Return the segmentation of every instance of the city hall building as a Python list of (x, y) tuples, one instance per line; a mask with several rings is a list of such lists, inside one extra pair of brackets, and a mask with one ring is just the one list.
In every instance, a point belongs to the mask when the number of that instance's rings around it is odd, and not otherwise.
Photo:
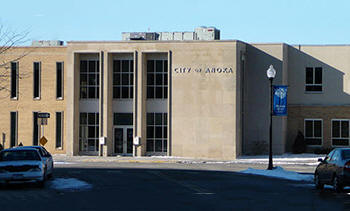
[[(2, 80), (0, 122), (1, 142), (6, 148), (20, 145), (39, 145), (41, 137), (45, 136), (47, 140), (45, 147), (53, 154), (116, 156), (149, 156), (154, 155), (220, 159), (235, 159), (238, 155), (267, 153), (269, 136), (270, 100), (270, 84), (265, 72), (271, 64), (277, 71), (273, 85), (288, 85), (288, 116), (273, 116), (273, 150), (275, 154), (290, 152), (299, 131), (303, 133), (308, 151), (341, 146), (349, 146), (350, 96), (350, 45), (290, 45), (283, 43), (259, 44), (251, 44), (236, 40), (219, 40), (220, 32), (214, 28), (200, 28), (193, 32), (129, 33), (123, 33), (123, 41), (70, 41), (65, 45), (59, 41), (45, 41), (33, 42), (32, 46), (16, 47), (0, 56), (2, 60), (12, 61), (2, 68)], [(42, 113), (50, 113), (47, 124), (42, 125)]]

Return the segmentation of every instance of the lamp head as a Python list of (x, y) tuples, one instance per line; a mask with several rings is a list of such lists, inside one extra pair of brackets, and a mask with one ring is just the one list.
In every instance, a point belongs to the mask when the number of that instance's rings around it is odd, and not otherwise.
[(270, 65), (266, 73), (267, 73), (268, 80), (269, 79), (274, 79), (276, 74), (276, 71), (273, 67), (273, 65)]

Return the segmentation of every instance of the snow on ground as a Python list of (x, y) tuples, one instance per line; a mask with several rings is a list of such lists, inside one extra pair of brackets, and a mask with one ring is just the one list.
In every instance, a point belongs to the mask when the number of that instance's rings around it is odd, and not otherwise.
[(292, 171), (287, 171), (280, 167), (276, 167), (275, 169), (271, 170), (265, 170), (249, 168), (240, 172), (240, 173), (251, 174), (266, 176), (271, 177), (280, 178), (289, 180), (300, 181), (313, 182), (313, 175), (309, 174), (310, 175), (304, 174), (300, 174), (296, 172)]
[[(273, 163), (279, 165), (300, 165), (317, 166), (319, 162), (318, 163), (318, 158), (323, 158), (326, 156), (324, 155), (319, 155), (306, 153), (304, 154), (289, 154), (277, 155), (273, 156)], [(268, 164), (268, 155), (263, 155), (259, 156), (242, 156), (234, 160), (230, 161), (209, 161), (193, 160), (187, 159), (179, 161), (181, 163), (186, 163), (193, 164), (197, 163), (218, 164), (241, 164), (239, 163), (248, 164)]]
[(63, 165), (74, 164), (74, 163), (62, 161), (54, 161), (54, 164), (57, 165)]
[(54, 189), (59, 190), (82, 190), (91, 189), (92, 187), (92, 185), (80, 180), (73, 178), (56, 178), (49, 182), (50, 183), (49, 186)]
[[(148, 156), (138, 157), (116, 156), (103, 157), (95, 156), (68, 156), (60, 154), (56, 154), (54, 157), (55, 163), (64, 165), (65, 164), (76, 164), (76, 162), (169, 162), (185, 164), (250, 164), (264, 164), (264, 165), (268, 163), (268, 155), (254, 156), (241, 156), (236, 159), (220, 161), (220, 160), (205, 159), (201, 159), (188, 157), (164, 156)], [(317, 158), (324, 158), (326, 155), (319, 155), (307, 153), (301, 154), (291, 154), (287, 153), (282, 155), (274, 155), (273, 160), (274, 164), (279, 165), (296, 165), (315, 166), (319, 163)]]

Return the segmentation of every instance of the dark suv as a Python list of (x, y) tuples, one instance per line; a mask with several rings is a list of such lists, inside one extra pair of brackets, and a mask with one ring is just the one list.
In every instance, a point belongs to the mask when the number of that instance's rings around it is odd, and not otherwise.
[(345, 186), (350, 186), (350, 148), (336, 148), (329, 153), (324, 159), (319, 159), (320, 164), (317, 167), (314, 174), (314, 181), (317, 189), (323, 189), (325, 184), (332, 185), (337, 192), (341, 192)]

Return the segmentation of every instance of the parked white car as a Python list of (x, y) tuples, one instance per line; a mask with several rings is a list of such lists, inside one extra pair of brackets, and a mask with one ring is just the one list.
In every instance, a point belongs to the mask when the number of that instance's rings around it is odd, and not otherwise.
[(43, 146), (21, 146), (16, 148), (22, 149), (26, 149), (31, 148), (38, 149), (41, 156), (45, 163), (46, 174), (48, 178), (52, 177), (53, 173), (54, 164), (52, 156)]
[(5, 182), (6, 184), (12, 181), (23, 182), (28, 181), (32, 181), (36, 182), (39, 186), (43, 186), (46, 178), (45, 161), (41, 156), (38, 149), (30, 148), (12, 148), (8, 149), (0, 151), (0, 182)]

